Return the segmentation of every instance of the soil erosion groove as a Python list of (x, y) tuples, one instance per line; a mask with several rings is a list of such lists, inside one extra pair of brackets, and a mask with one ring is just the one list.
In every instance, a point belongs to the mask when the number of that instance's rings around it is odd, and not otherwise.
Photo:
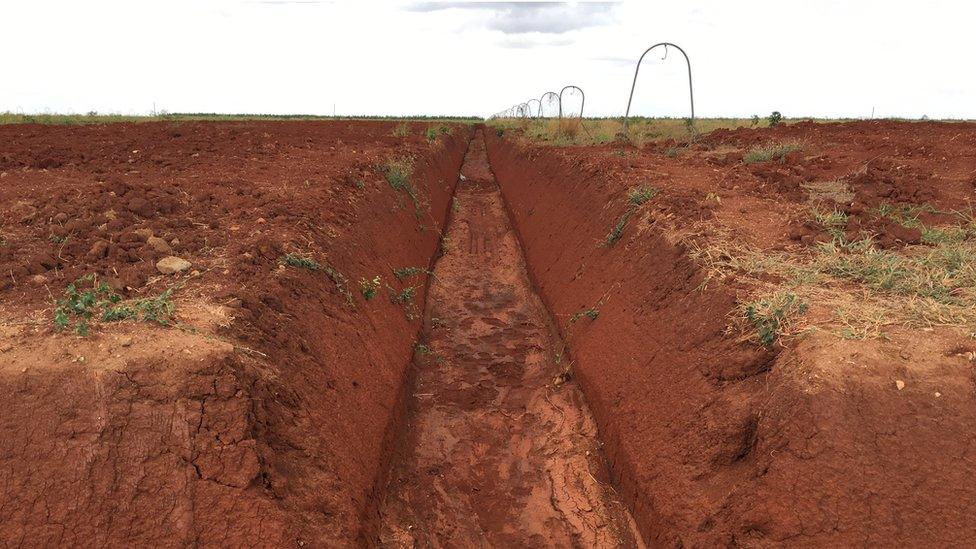
[(569, 379), (565, 362), (560, 361), (563, 347), (541, 302), (530, 283), (518, 241), (487, 158), (483, 134), (480, 130), (468, 149), (456, 195), (454, 214), (444, 239), (446, 252), (436, 263), (426, 306), (422, 341), (418, 345), (414, 391), (410, 399), (410, 415), (380, 512), (379, 539), (373, 541), (382, 546), (429, 546), (502, 547), (529, 546), (644, 547), (633, 520), (609, 485), (594, 422), (576, 383)]

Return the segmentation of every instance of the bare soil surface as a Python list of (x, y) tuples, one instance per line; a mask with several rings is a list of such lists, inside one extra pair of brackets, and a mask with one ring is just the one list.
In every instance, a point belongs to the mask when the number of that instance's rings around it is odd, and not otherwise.
[[(5, 406), (0, 418), (0, 540), (35, 545), (162, 546), (353, 546), (361, 543), (362, 524), (403, 414), (399, 403), (420, 322), (388, 294), (411, 288), (418, 308), (426, 292), (421, 279), (397, 280), (392, 269), (429, 266), (469, 137), (467, 127), (435, 128), (435, 140), (423, 135), (429, 125), (415, 123), (397, 138), (393, 122), (118, 123), (92, 126), (1, 126), (0, 133), (0, 396)], [(75, 333), (75, 320), (63, 332), (54, 330), (54, 303), (78, 277), (94, 274), (127, 302), (172, 292), (173, 312), (166, 325), (134, 319), (107, 323), (94, 316), (88, 336)], [(388, 162), (399, 159), (412, 168), (406, 184), (394, 189), (386, 176)], [(192, 263), (187, 272), (160, 274), (155, 263), (170, 254)], [(360, 292), (360, 281), (380, 276), (383, 282), (379, 295), (367, 302)], [(316, 261), (317, 270), (286, 264), (286, 253)]]
[[(862, 546), (971, 546), (976, 538), (976, 475), (973, 388), (976, 336), (965, 304), (974, 291), (972, 209), (976, 184), (976, 125), (969, 123), (913, 123), (879, 121), (838, 124), (805, 123), (760, 130), (715, 131), (692, 143), (613, 144), (596, 147), (547, 147), (515, 135), (488, 132), (488, 154), (521, 240), (529, 270), (574, 357), (573, 369), (596, 419), (613, 478), (650, 545), (695, 547)], [(771, 288), (794, 294), (808, 303), (806, 312), (792, 311), (782, 337), (763, 345), (743, 306)], [(942, 269), (935, 285), (897, 287), (915, 261), (927, 261), (926, 269)], [(755, 147), (798, 145), (782, 158), (746, 163), (744, 159)], [(846, 270), (864, 265), (896, 265), (893, 279), (873, 280), (876, 270)], [(922, 303), (941, 313), (904, 318), (902, 310)], [(651, 186), (658, 194), (634, 207), (633, 192)], [(809, 277), (761, 270), (779, 261)], [(579, 311), (599, 309), (593, 322), (570, 321)], [(817, 208), (838, 220), (831, 227), (814, 217)], [(919, 212), (918, 219), (888, 215), (892, 211)], [(607, 238), (630, 211), (612, 246)], [(871, 238), (871, 249), (849, 245), (860, 238)], [(941, 302), (924, 297), (951, 288)], [(937, 261), (943, 255), (961, 259), (949, 265)], [(829, 266), (811, 273), (809, 265)]]
[(508, 219), (502, 196), (488, 164), (484, 142), (479, 132), (466, 157), (455, 199), (457, 206), (445, 237), (449, 249), (436, 263), (428, 299), (422, 347), (418, 349), (416, 383), (410, 405), (411, 413), (400, 459), (391, 477), (390, 490), (381, 509), (382, 526), (378, 545), (394, 547), (512, 547), (520, 546), (643, 547), (632, 519), (608, 483), (595, 425), (576, 383), (568, 376), (566, 352), (527, 276), (517, 237)]
[[(692, 142), (553, 147), (487, 128), (470, 147), (473, 128), (420, 123), (333, 121), (0, 126), (0, 517), (0, 540), (10, 546), (598, 546), (727, 547), (976, 546), (976, 217), (976, 124), (878, 121), (715, 131)], [(55, 307), (73, 281), (93, 275), (128, 305), (167, 295), (173, 308), (164, 323), (143, 318), (92, 319), (89, 333), (55, 327)], [(805, 307), (748, 310), (762, 297), (786, 292)], [(191, 263), (185, 272), (161, 272), (156, 263), (170, 254)], [(790, 151), (758, 162), (747, 157), (786, 144)]]

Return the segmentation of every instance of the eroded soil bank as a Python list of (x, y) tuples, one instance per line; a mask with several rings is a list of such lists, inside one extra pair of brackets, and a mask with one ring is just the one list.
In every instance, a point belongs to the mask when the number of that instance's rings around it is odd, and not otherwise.
[(410, 402), (410, 419), (381, 511), (377, 545), (393, 547), (520, 547), (529, 546), (642, 547), (635, 525), (609, 485), (595, 426), (576, 383), (566, 375), (569, 358), (528, 278), (519, 245), (488, 162), (480, 131), (467, 154), (455, 198), (456, 206), (445, 239), (445, 254), (436, 262), (428, 298), (422, 342), (418, 347), (416, 383)]
[[(426, 293), (422, 279), (397, 279), (392, 269), (427, 267), (435, 252), (470, 133), (464, 126), (434, 128), (433, 140), (424, 135), (428, 124), (407, 125), (407, 134), (384, 122), (119, 123), (99, 126), (7, 126), (0, 128), (0, 373), (0, 478), (0, 538), (12, 546), (355, 546), (391, 440), (403, 415), (399, 403), (420, 323), (394, 295), (407, 292), (418, 305)], [(172, 288), (175, 327), (146, 322), (93, 323), (88, 336), (53, 332), (52, 303), (74, 279), (94, 272), (125, 299), (152, 297)], [(154, 262), (171, 253), (193, 263), (187, 272), (161, 276)], [(408, 179), (395, 188), (387, 176), (391, 161), (411, 168)], [(360, 293), (360, 280), (382, 278), (378, 294), (367, 302)], [(316, 261), (307, 268), (284, 262), (287, 254)]]
[[(976, 535), (973, 424), (975, 420), (971, 362), (940, 340), (921, 339), (901, 348), (885, 343), (810, 336), (779, 355), (744, 337), (732, 323), (738, 312), (734, 287), (712, 280), (669, 235), (675, 219), (691, 222), (719, 214), (765, 226), (766, 238), (789, 240), (775, 213), (776, 189), (754, 183), (766, 209), (748, 210), (752, 179), (734, 179), (744, 169), (733, 161), (714, 163), (709, 155), (674, 160), (659, 150), (556, 148), (520, 143), (487, 131), (488, 154), (521, 239), (529, 270), (573, 355), (573, 369), (597, 421), (613, 477), (649, 545), (696, 547), (729, 546), (969, 546)], [(776, 131), (804, 135), (833, 134), (809, 162), (827, 163), (833, 157), (859, 168), (847, 151), (864, 125), (813, 125)], [(889, 124), (878, 127), (890, 145), (898, 167), (916, 159), (910, 136), (931, 127)], [(607, 242), (638, 185), (655, 186), (661, 194), (633, 214), (611, 247)], [(971, 131), (969, 127), (948, 125), (942, 143), (958, 142), (951, 130)], [(722, 190), (721, 210), (705, 193)], [(590, 309), (600, 313), (591, 321), (577, 315)], [(885, 178), (887, 186), (904, 189), (896, 178)], [(878, 156), (878, 151), (859, 151), (867, 159)], [(762, 217), (742, 218), (745, 210)]]

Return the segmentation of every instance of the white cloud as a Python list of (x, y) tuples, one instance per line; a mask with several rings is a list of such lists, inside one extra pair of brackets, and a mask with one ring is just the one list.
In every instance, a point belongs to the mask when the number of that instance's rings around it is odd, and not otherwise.
[[(673, 41), (688, 50), (694, 71), (697, 113), (701, 116), (766, 114), (777, 109), (788, 115), (843, 116), (885, 116), (976, 117), (976, 71), (970, 70), (976, 39), (970, 28), (976, 7), (962, 0), (904, 1), (703, 0), (665, 3), (636, 1), (619, 4), (485, 5), (289, 0), (6, 0), (0, 3), (0, 19), (8, 23), (0, 37), (6, 71), (0, 83), (0, 110), (51, 111), (149, 112), (153, 105), (174, 112), (262, 112), (331, 114), (334, 103), (339, 114), (457, 113), (486, 115), (572, 82), (586, 90), (588, 114), (620, 115), (625, 107), (635, 60), (646, 47), (658, 41)], [(650, 54), (641, 72), (633, 107), (638, 114), (687, 116), (687, 76), (682, 58), (672, 52), (666, 60)]]

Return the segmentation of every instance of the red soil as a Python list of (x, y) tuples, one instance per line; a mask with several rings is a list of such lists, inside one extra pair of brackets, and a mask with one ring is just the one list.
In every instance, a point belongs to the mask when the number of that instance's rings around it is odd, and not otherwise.
[[(415, 123), (412, 138), (392, 138), (392, 123), (302, 123), (141, 124), (76, 127), (0, 126), (0, 208), (2, 212), (0, 376), (3, 489), (0, 495), (0, 538), (34, 544), (159, 545), (347, 545), (356, 540), (402, 412), (399, 403), (418, 324), (383, 293), (368, 303), (360, 297), (358, 279), (379, 276), (400, 291), (390, 268), (429, 265), (469, 135), (462, 127), (428, 145)], [(97, 272), (127, 296), (153, 295), (176, 283), (177, 320), (199, 334), (141, 324), (102, 325), (87, 339), (52, 332), (48, 305), (76, 276)], [(420, 199), (420, 215), (405, 194), (392, 189), (377, 166), (393, 154), (417, 156), (413, 181)], [(138, 230), (148, 228), (193, 264), (193, 275), (158, 276), (153, 264), (161, 255)], [(344, 278), (277, 265), (285, 252), (308, 254), (338, 270)]]
[[(651, 546), (765, 545), (882, 546), (969, 545), (976, 540), (976, 465), (970, 433), (976, 416), (970, 363), (957, 352), (959, 339), (895, 335), (890, 342), (851, 342), (812, 336), (779, 357), (743, 340), (731, 325), (736, 288), (713, 282), (700, 291), (704, 276), (669, 233), (703, 222), (732, 231), (739, 240), (768, 249), (791, 246), (790, 221), (808, 215), (801, 184), (843, 177), (857, 195), (850, 209), (855, 219), (867, 205), (924, 199), (942, 209), (962, 209), (971, 204), (975, 173), (976, 128), (969, 124), (856, 123), (832, 125), (803, 124), (764, 131), (716, 132), (675, 159), (662, 154), (668, 145), (653, 145), (642, 151), (622, 146), (553, 148), (518, 143), (492, 134), (488, 140), (489, 156), (522, 241), (530, 272), (572, 352), (575, 371), (595, 416), (614, 476)], [(630, 225), (613, 248), (602, 244), (626, 206), (628, 189), (647, 182), (663, 191)], [(744, 148), (793, 138), (804, 140), (803, 155), (790, 155), (783, 164), (746, 165), (740, 162)], [(591, 323), (571, 323), (571, 313), (598, 306), (599, 318)], [(721, 193), (721, 203), (706, 199), (708, 192)], [(907, 380), (902, 391), (894, 380)]]
[(469, 151), (461, 173), (467, 178), (458, 185), (455, 209), (446, 235), (451, 249), (436, 262), (428, 300), (425, 328), (403, 451), (391, 477), (390, 492), (381, 508), (379, 545), (402, 547), (513, 547), (521, 546), (642, 547), (632, 519), (609, 486), (594, 423), (575, 381), (566, 376), (562, 344), (552, 332), (547, 313), (528, 280), (518, 242), (487, 161), (484, 142), (480, 131)]
[[(720, 230), (765, 250), (799, 250), (823, 238), (823, 227), (810, 224), (806, 184), (839, 179), (854, 197), (839, 203), (855, 229), (876, 232), (885, 246), (902, 247), (920, 236), (867, 214), (874, 205), (927, 202), (940, 210), (969, 209), (976, 189), (976, 125), (868, 122), (715, 132), (672, 158), (665, 145), (554, 148), (521, 144), (486, 129), (487, 155), (505, 200), (501, 201), (477, 146), (451, 236), (467, 253), (442, 257), (429, 303), (422, 277), (396, 279), (391, 269), (432, 266), (471, 130), (461, 127), (429, 144), (414, 123), (410, 138), (392, 138), (393, 122), (156, 123), (76, 127), (0, 126), (0, 472), (0, 537), (13, 545), (183, 546), (187, 545), (344, 546), (401, 542), (464, 543), (482, 522), (501, 543), (606, 542), (578, 515), (537, 508), (515, 519), (510, 512), (548, 490), (553, 508), (585, 501), (610, 521), (614, 518), (586, 408), (592, 409), (610, 479), (651, 546), (967, 546), (976, 544), (973, 338), (895, 330), (886, 341), (845, 341), (819, 334), (771, 351), (747, 340), (732, 326), (739, 286), (734, 277), (701, 289), (704, 275), (673, 233)], [(52, 332), (52, 302), (76, 277), (95, 272), (126, 298), (146, 297), (174, 287), (179, 329), (140, 322), (98, 323), (89, 337)], [(603, 244), (627, 206), (627, 190), (645, 182), (664, 191), (635, 214), (613, 247)], [(394, 154), (415, 156), (415, 201), (386, 181), (379, 165)], [(419, 362), (414, 393), (408, 367), (420, 329), (432, 349), (448, 358), (475, 349), (479, 362)], [(797, 139), (804, 147), (778, 163), (744, 164), (741, 157), (751, 146)], [(156, 273), (155, 260), (171, 253), (191, 261), (191, 270), (175, 276)], [(310, 271), (278, 264), (286, 252), (309, 256), (336, 271)], [(455, 457), (430, 472), (441, 457), (430, 447), (452, 437), (460, 441)], [(537, 349), (563, 342), (566, 376)], [(571, 419), (555, 428), (539, 394), (566, 410)], [(539, 444), (539, 453), (513, 453), (505, 435)], [(382, 276), (378, 296), (365, 300), (359, 282)], [(406, 404), (432, 387), (443, 401), (415, 401), (409, 425)], [(592, 465), (595, 483), (558, 482)], [(498, 283), (517, 286), (515, 301), (489, 291)], [(414, 285), (413, 306), (390, 298)], [(490, 477), (489, 465), (525, 474)], [(395, 438), (404, 432), (405, 447), (394, 461)], [(536, 292), (555, 322), (553, 334)], [(426, 301), (427, 323), (416, 317)]]

